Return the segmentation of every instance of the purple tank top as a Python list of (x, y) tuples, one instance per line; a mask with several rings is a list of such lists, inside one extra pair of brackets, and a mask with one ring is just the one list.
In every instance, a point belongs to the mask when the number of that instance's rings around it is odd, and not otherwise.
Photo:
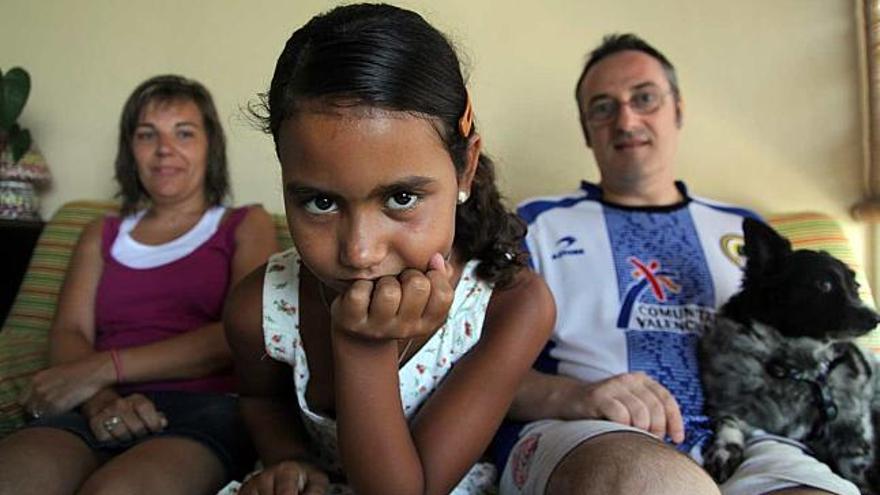
[[(221, 319), (223, 304), (229, 287), (232, 261), (235, 248), (235, 230), (247, 214), (247, 207), (232, 209), (211, 237), (191, 253), (175, 261), (150, 269), (134, 269), (119, 263), (110, 253), (122, 221), (121, 217), (109, 216), (104, 219), (101, 250), (104, 266), (97, 290), (95, 311), (96, 333), (96, 349), (100, 351), (144, 345), (182, 334)], [(200, 392), (231, 392), (235, 390), (234, 374), (230, 369), (217, 374), (196, 379), (135, 383), (117, 386), (119, 392), (170, 390)]]

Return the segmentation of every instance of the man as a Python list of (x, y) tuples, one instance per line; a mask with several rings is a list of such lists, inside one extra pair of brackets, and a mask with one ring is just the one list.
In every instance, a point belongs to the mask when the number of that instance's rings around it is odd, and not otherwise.
[(738, 246), (742, 243), (742, 218), (752, 212), (690, 196), (684, 184), (675, 181), (673, 167), (684, 108), (674, 68), (662, 54), (633, 34), (608, 36), (592, 53), (575, 88), (584, 135), (600, 169), (601, 184), (584, 183), (574, 195), (529, 201), (520, 207), (520, 214), (530, 225), (526, 241), (535, 268), (545, 277), (556, 299), (558, 316), (553, 338), (538, 363), (519, 391), (509, 416), (532, 423), (500, 433), (496, 444), (503, 468), (501, 494), (641, 494), (711, 494), (810, 493), (858, 494), (857, 489), (791, 443), (767, 436), (747, 446), (745, 462), (730, 480), (719, 488), (699, 466), (701, 449), (711, 434), (710, 420), (705, 416), (695, 348), (702, 330), (714, 320), (715, 309), (737, 290), (741, 274)]

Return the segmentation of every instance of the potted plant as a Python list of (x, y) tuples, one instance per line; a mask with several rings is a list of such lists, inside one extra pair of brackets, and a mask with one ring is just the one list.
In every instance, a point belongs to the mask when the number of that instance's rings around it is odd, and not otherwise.
[(44, 159), (35, 146), (29, 131), (23, 128), (17, 123), (29, 96), (31, 84), (29, 74), (22, 68), (16, 67), (11, 69), (5, 75), (0, 69), (0, 218), (22, 220), (40, 220), (39, 203), (35, 188), (47, 185), (51, 177)]

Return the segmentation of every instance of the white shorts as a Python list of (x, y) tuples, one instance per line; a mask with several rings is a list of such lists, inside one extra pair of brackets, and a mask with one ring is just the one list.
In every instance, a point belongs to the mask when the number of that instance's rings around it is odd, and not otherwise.
[[(754, 438), (747, 443), (744, 462), (729, 480), (719, 487), (723, 495), (752, 495), (768, 493), (777, 490), (802, 486), (815, 488), (839, 495), (859, 495), (859, 491), (855, 485), (832, 472), (830, 468), (806, 453), (802, 445), (787, 439), (768, 435)], [(554, 469), (568, 453), (585, 441), (604, 433), (632, 431), (656, 438), (648, 432), (608, 421), (594, 420), (563, 421), (559, 420), (542, 420), (528, 424), (522, 431), (508, 458), (500, 483), (500, 495), (542, 495)]]

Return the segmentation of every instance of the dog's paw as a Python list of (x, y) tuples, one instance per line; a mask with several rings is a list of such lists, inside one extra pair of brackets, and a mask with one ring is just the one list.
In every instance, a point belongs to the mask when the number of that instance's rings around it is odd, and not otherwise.
[(744, 449), (742, 443), (726, 443), (716, 442), (711, 445), (704, 454), (704, 468), (719, 484), (724, 482), (730, 478), (742, 462), (744, 455)]

